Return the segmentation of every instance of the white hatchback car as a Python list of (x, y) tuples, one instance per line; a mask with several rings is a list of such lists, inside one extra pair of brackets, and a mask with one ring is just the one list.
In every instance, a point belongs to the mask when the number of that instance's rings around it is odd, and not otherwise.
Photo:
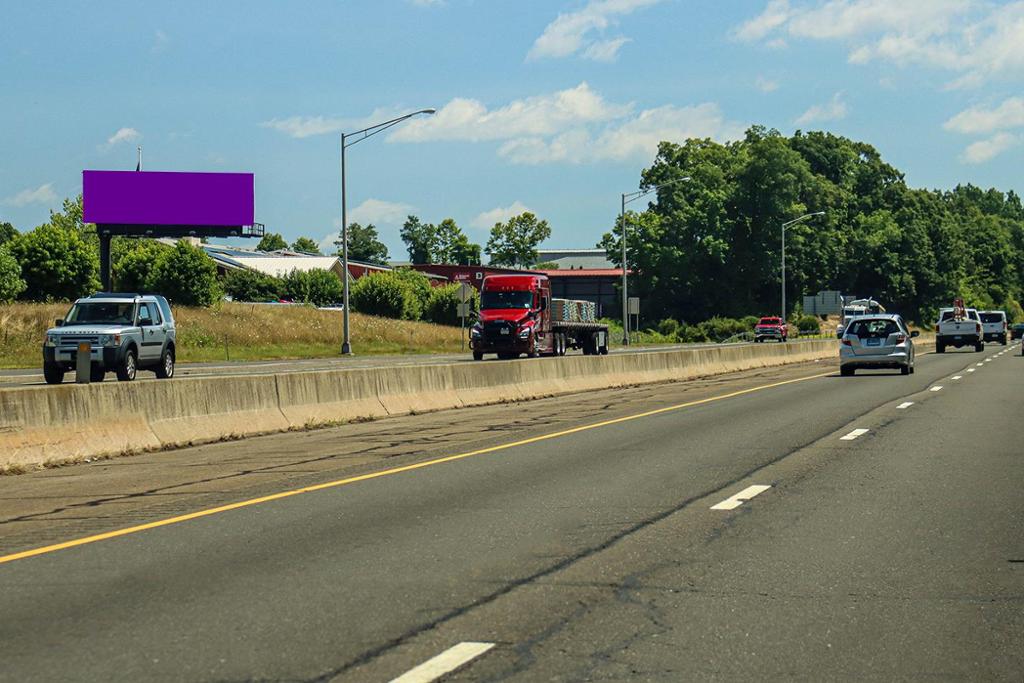
[(899, 369), (902, 375), (908, 375), (914, 372), (915, 356), (913, 338), (918, 336), (918, 331), (910, 332), (902, 318), (894, 314), (877, 314), (854, 318), (844, 332), (840, 345), (840, 371), (842, 376), (852, 376), (857, 369), (875, 369), (886, 368)]

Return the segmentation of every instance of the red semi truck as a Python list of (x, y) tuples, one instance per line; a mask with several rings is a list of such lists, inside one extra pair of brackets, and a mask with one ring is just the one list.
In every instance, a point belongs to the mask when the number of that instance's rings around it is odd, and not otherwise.
[(522, 353), (532, 358), (542, 354), (557, 356), (564, 355), (569, 348), (579, 348), (585, 355), (608, 354), (608, 326), (595, 320), (578, 319), (580, 310), (592, 310), (593, 303), (552, 299), (547, 276), (534, 274), (490, 275), (482, 281), (479, 320), (471, 329), (471, 347), (474, 360), (482, 360), (485, 353), (496, 353), (500, 359), (516, 358)]

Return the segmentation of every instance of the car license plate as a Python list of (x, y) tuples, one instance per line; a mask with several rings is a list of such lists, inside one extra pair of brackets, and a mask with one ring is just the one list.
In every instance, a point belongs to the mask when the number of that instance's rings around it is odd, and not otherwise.
[(500, 333), (504, 335), (508, 335), (509, 334), (509, 330), (506, 328), (502, 328), (500, 332)]
[(869, 346), (880, 346), (881, 344), (881, 339), (879, 338), (870, 338), (866, 340), (866, 345)]

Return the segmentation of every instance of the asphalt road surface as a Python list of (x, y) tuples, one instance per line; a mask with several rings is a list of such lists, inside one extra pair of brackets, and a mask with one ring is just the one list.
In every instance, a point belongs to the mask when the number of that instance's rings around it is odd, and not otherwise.
[[(355, 368), (395, 367), (399, 366), (474, 362), (468, 347), (466, 352), (443, 354), (396, 354), (285, 360), (189, 363), (181, 363), (176, 366), (177, 375), (182, 377), (213, 376), (231, 376), (257, 374), (274, 374)], [(18, 386), (45, 385), (41, 368), (0, 370), (0, 388)], [(612, 347), (610, 353), (648, 353), (687, 348), (697, 348), (723, 345), (707, 343), (650, 346)], [(150, 381), (156, 379), (152, 371), (140, 371), (137, 380)], [(69, 371), (65, 376), (65, 382), (74, 382), (74, 371)], [(486, 361), (498, 360), (493, 354), (487, 356)], [(108, 372), (107, 381), (113, 381), (114, 375)], [(568, 354), (580, 354), (583, 352), (570, 350)]]
[(286, 434), (0, 478), (0, 680), (390, 681), (459, 681), (904, 680), (1021, 680), (1024, 664), (1024, 452), (1019, 427), (1024, 365), (1019, 349), (988, 345), (987, 351), (921, 355), (914, 376), (872, 371), (841, 379), (832, 364), (811, 364), (705, 380), (391, 419), (297, 434)]

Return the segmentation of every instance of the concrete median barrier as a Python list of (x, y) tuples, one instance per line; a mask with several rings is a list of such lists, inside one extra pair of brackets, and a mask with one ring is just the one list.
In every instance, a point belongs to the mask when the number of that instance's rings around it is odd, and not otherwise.
[(0, 390), (0, 468), (6, 469), (184, 445), (355, 420), (521, 400), (614, 387), (671, 381), (837, 357), (836, 341), (826, 340), (774, 345), (738, 345), (652, 352), (472, 363), (335, 370), (317, 372), (219, 377), (179, 378), (171, 381), (30, 387)]

